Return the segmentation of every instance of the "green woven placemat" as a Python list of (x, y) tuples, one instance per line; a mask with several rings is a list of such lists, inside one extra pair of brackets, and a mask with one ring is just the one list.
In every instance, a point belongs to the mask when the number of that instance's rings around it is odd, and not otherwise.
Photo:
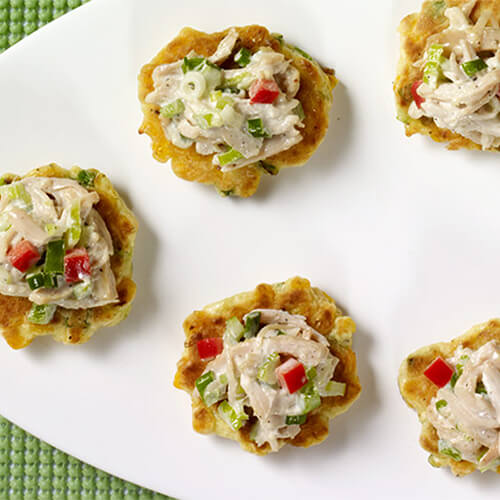
[[(0, 500), (106, 500), (135, 499), (140, 500), (169, 498), (142, 488), (112, 476), (79, 461), (37, 439), (0, 416)], [(0, 0), (0, 53), (40, 27), (90, 0)]]

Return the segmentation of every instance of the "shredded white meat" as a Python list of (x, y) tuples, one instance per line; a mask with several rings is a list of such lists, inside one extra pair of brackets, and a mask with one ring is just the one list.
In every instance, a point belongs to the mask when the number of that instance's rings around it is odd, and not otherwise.
[[(303, 139), (299, 129), (303, 127), (303, 119), (296, 110), (301, 103), (295, 98), (300, 86), (300, 73), (282, 54), (265, 47), (253, 54), (248, 65), (237, 69), (211, 68), (212, 75), (204, 77), (201, 71), (190, 71), (185, 74), (182, 69), (183, 61), (158, 66), (153, 73), (154, 90), (145, 98), (147, 102), (156, 105), (161, 109), (176, 102), (182, 102), (182, 110), (173, 116), (165, 116), (160, 113), (160, 120), (167, 139), (178, 147), (186, 149), (195, 144), (196, 151), (203, 155), (213, 155), (213, 164), (226, 171), (253, 164), (290, 148)], [(274, 102), (266, 104), (251, 103), (248, 90), (252, 82), (263, 79), (275, 81), (279, 86), (281, 92)], [(211, 64), (220, 64), (230, 57), (238, 40), (238, 32), (233, 28), (220, 43), (216, 51), (208, 60)], [(262, 120), (264, 136), (256, 137), (249, 132), (247, 122), (258, 117)], [(228, 163), (221, 163), (218, 155), (232, 149), (239, 152), (242, 156)], [(198, 54), (191, 52), (187, 59), (200, 58)], [(219, 92), (219, 101), (214, 97)], [(211, 80), (215, 70), (215, 81)], [(186, 79), (189, 81), (186, 93)], [(208, 115), (210, 123), (205, 122)], [(197, 91), (198, 83), (202, 88)]]
[[(227, 402), (240, 413), (244, 414), (246, 408), (250, 408), (257, 419), (253, 433), (253, 439), (259, 447), (268, 442), (274, 452), (280, 448), (279, 440), (296, 436), (300, 431), (300, 424), (286, 424), (286, 417), (303, 415), (306, 411), (304, 395), (299, 391), (290, 394), (287, 388), (279, 385), (274, 366), (265, 382), (259, 376), (259, 370), (273, 355), (279, 360), (279, 355), (298, 360), (307, 370), (314, 368), (316, 372), (314, 380), (315, 390), (319, 390), (321, 394), (325, 387), (331, 380), (339, 360), (330, 353), (328, 340), (308, 324), (303, 316), (293, 315), (285, 311), (270, 309), (257, 309), (245, 316), (244, 320), (251, 314), (260, 313), (260, 326), (256, 336), (234, 344), (224, 342), (223, 352), (207, 365), (204, 373), (213, 372), (217, 381), (224, 375), (227, 379)], [(216, 381), (214, 387), (221, 383)]]
[(487, 468), (496, 462), (500, 456), (500, 347), (495, 341), (490, 341), (477, 350), (459, 348), (447, 362), (458, 370), (458, 378), (454, 387), (450, 384), (440, 389), (430, 403), (426, 411), (427, 418), (436, 429), (439, 437), (449, 447), (459, 452), (460, 458), (477, 464), (482, 468)]
[[(113, 246), (111, 237), (103, 219), (93, 207), (99, 200), (99, 195), (94, 191), (89, 191), (74, 180), (63, 178), (28, 177), (13, 184), (0, 187), (0, 294), (27, 297), (37, 305), (54, 304), (70, 309), (89, 308), (116, 302), (118, 298), (114, 274), (111, 269), (110, 258), (113, 253)], [(49, 242), (64, 239), (67, 232), (75, 222), (72, 216), (72, 210), (76, 204), (79, 209), (79, 222), (82, 234), (81, 241), (72, 243), (86, 249), (90, 259), (91, 275), (85, 281), (88, 291), (85, 296), (77, 297), (74, 292), (78, 283), (67, 283), (62, 275), (57, 277), (57, 287), (31, 290), (26, 278), (30, 275), (41, 270), (29, 269), (25, 272), (21, 272), (12, 265), (7, 252), (23, 240), (27, 240), (35, 246), (40, 256), (43, 256)], [(11, 196), (14, 189), (21, 189), (23, 194), (21, 198)]]
[[(440, 62), (442, 77), (438, 82), (425, 82), (420, 85), (416, 91), (424, 100), (419, 106), (413, 101), (408, 111), (411, 118), (418, 119), (425, 116), (433, 119), (438, 127), (448, 129), (465, 137), (482, 146), (483, 150), (500, 148), (500, 29), (497, 21), (489, 11), (484, 11), (475, 23), (468, 17), (477, 1), (467, 2), (463, 8), (453, 7), (446, 9), (445, 14), (449, 20), (449, 28), (430, 37), (428, 41), (426, 56), (416, 64), (424, 69), (429, 63), (429, 48), (438, 45), (443, 47), (445, 54), (449, 54), (448, 58)], [(471, 75), (467, 74), (462, 65), (480, 59), (487, 66)]]

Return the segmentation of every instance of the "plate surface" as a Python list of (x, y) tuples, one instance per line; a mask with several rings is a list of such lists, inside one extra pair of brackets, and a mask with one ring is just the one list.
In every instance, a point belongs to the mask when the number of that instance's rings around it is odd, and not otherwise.
[[(415, 0), (346, 1), (254, 0), (248, 9), (221, 0), (180, 2), (161, 0), (96, 0), (42, 29), (0, 56), (0, 161), (2, 171), (22, 172), (49, 162), (104, 170), (127, 199), (141, 222), (134, 265), (138, 294), (130, 317), (118, 327), (101, 331), (86, 345), (70, 347), (42, 338), (18, 353), (0, 341), (0, 413), (47, 442), (111, 473), (179, 498), (323, 498), (329, 496), (360, 498), (393, 498), (498, 498), (498, 478), (493, 474), (475, 474), (459, 481), (446, 471), (432, 469), (418, 443), (419, 426), (416, 415), (401, 402), (396, 381), (401, 359), (421, 345), (454, 337), (474, 324), (499, 315), (500, 287), (498, 214), (500, 210), (498, 155), (475, 152), (451, 152), (423, 137), (407, 139), (395, 115), (391, 87), (398, 52), (396, 28), (400, 18), (420, 5)], [(265, 177), (256, 196), (246, 200), (222, 199), (213, 189), (179, 180), (168, 167), (152, 160), (148, 138), (136, 134), (142, 117), (136, 95), (136, 76), (140, 68), (186, 24), (208, 31), (252, 23), (264, 24), (336, 69), (338, 80), (330, 130), (322, 146), (306, 167), (284, 171), (276, 178)], [(280, 281), (299, 273), (332, 295), (358, 324), (355, 342), (363, 393), (350, 411), (332, 422), (330, 439), (308, 450), (289, 447), (263, 459), (243, 452), (236, 443), (198, 435), (192, 431), (189, 397), (171, 385), (183, 344), (182, 320), (194, 309), (264, 282)]]

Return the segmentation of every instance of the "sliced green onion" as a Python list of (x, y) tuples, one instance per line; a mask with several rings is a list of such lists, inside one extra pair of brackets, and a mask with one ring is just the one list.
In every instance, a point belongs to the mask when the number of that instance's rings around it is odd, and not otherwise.
[(234, 105), (234, 101), (231, 97), (226, 94), (223, 94), (221, 90), (216, 90), (211, 92), (209, 97), (211, 102), (213, 102), (218, 110), (223, 110), (226, 106), (230, 106)]
[(53, 304), (41, 305), (33, 304), (31, 309), (28, 315), (28, 321), (35, 324), (45, 325), (49, 323), (53, 319), (57, 306)]
[(255, 118), (253, 119), (248, 119), (247, 123), (247, 127), (248, 133), (254, 137), (259, 138), (266, 138), (271, 136), (265, 129), (263, 125), (263, 122), (261, 118)]
[(49, 223), (45, 225), (45, 229), (46, 233), (50, 236), (54, 236), (59, 230), (58, 226), (55, 224)]
[(234, 76), (229, 78), (224, 81), (224, 87), (236, 88), (244, 90), (248, 89), (252, 83), (256, 78), (256, 76), (249, 72), (246, 71)]
[(436, 405), (436, 410), (438, 411), (442, 408), (446, 407), (448, 403), (447, 402), (446, 400), (439, 400), (438, 402), (437, 400), (435, 407)]
[(80, 170), (77, 176), (77, 182), (81, 185), (87, 188), (95, 186), (94, 185), (94, 181), (97, 173), (90, 170)]
[(314, 59), (306, 52), (302, 49), (296, 46), (295, 45), (294, 50), (297, 52), (303, 57), (311, 61), (314, 61)]
[(299, 118), (300, 120), (304, 120), (305, 116), (306, 116), (303, 108), (302, 104), (299, 102), (297, 106), (294, 108), (292, 112), (296, 114)]
[(286, 416), (286, 420), (285, 421), (286, 425), (301, 425), (305, 423), (307, 419), (307, 415), (305, 413), (304, 415), (290, 416)]
[(280, 361), (280, 355), (276, 352), (271, 353), (258, 369), (257, 375), (257, 379), (271, 385), (276, 383), (277, 379), (275, 371)]
[(234, 61), (241, 67), (245, 67), (249, 64), (251, 59), (251, 55), (252, 55), (250, 51), (244, 47), (242, 47), (236, 54), (234, 57)]
[(54, 275), (50, 275), (43, 272), (38, 272), (38, 273), (27, 276), (26, 280), (31, 290), (35, 290), (41, 288), (57, 288), (57, 277)]
[(48, 243), (44, 268), (45, 273), (50, 274), (62, 274), (64, 271), (64, 240), (56, 240)]
[(325, 386), (325, 387), (319, 390), (319, 394), (324, 397), (343, 396), (345, 395), (346, 385), (345, 383), (334, 381), (329, 381)]
[(183, 101), (180, 98), (174, 101), (161, 107), (160, 112), (161, 115), (166, 118), (171, 118), (182, 113), (185, 108)]
[(476, 387), (475, 392), (478, 394), (487, 394), (487, 391), (482, 381), (478, 381)]
[(271, 175), (277, 175), (279, 172), (279, 168), (266, 162), (262, 161), (260, 161), (259, 164), (260, 167), (267, 173)]
[(207, 86), (207, 82), (205, 78), (201, 73), (194, 71), (190, 71), (184, 75), (184, 77), (181, 83), (181, 91), (184, 96), (188, 98), (196, 99), (200, 99), (206, 91)]
[(454, 388), (458, 380), (462, 374), (463, 372), (463, 365), (459, 363), (456, 365), (456, 369), (451, 378), (450, 383), (451, 387)]
[(203, 64), (197, 69), (204, 77), (207, 83), (207, 87), (210, 89), (213, 89), (219, 86), (222, 82), (222, 72), (219, 67), (207, 60), (205, 60)]
[(11, 184), (6, 185), (3, 187), (1, 192), (6, 194), (10, 200), (19, 200), (23, 202), (26, 206), (30, 206), (32, 201), (29, 194), (26, 190), (24, 185), (20, 182), (16, 182)]
[(77, 244), (80, 239), (82, 231), (80, 212), (80, 200), (74, 202), (71, 208), (70, 213), (70, 225), (69, 229), (65, 232), (65, 240), (66, 248), (68, 249), (72, 248)]
[(277, 40), (280, 44), (282, 46), (284, 42), (284, 36), (282, 34), (278, 33), (271, 33), (271, 36)]
[(245, 323), (245, 328), (244, 335), (247, 339), (255, 336), (259, 329), (260, 325), (260, 320), (261, 314), (258, 310), (250, 313), (246, 316)]
[(439, 439), (438, 444), (438, 448), (440, 453), (449, 457), (456, 461), (461, 461), (462, 459), (461, 453), (455, 448), (450, 445), (449, 443), (444, 440)]
[(487, 68), (487, 64), (481, 59), (479, 58), (474, 60), (465, 62), (461, 64), (461, 66), (466, 75), (472, 78), (473, 77), (479, 72)]
[(303, 408), (304, 413), (308, 413), (320, 406), (321, 402), (320, 396), (313, 382), (309, 381), (300, 391), (301, 397), (301, 401)]
[(184, 57), (182, 66), (182, 70), (184, 74), (185, 74), (190, 71), (194, 70), (198, 67), (205, 61), (205, 57), (198, 57), (190, 58)]
[(223, 385), (227, 385), (228, 383), (228, 378), (226, 374), (222, 374), (219, 378), (219, 382)]
[(231, 149), (223, 153), (218, 154), (217, 156), (220, 166), (224, 166), (229, 164), (234, 163), (240, 159), (244, 156), (239, 152), (231, 148)]
[(225, 400), (218, 407), (218, 412), (222, 419), (234, 430), (239, 430), (243, 425), (245, 421), (249, 418), (247, 414), (243, 412), (239, 413)]
[(317, 371), (315, 367), (314, 366), (308, 369), (307, 368), (306, 375), (307, 379), (310, 381), (314, 380), (317, 376)]
[(199, 393), (202, 400), (204, 400), (204, 394), (206, 389), (209, 384), (215, 380), (215, 375), (213, 371), (208, 371), (200, 376), (195, 382), (196, 387)]
[(441, 66), (446, 60), (443, 56), (444, 48), (442, 45), (432, 44), (427, 51), (427, 58), (426, 63), (424, 68), (423, 81), (434, 88), (436, 87), (438, 82), (442, 77), (442, 71)]
[(221, 116), (217, 113), (208, 113), (201, 115), (196, 115), (195, 118), (199, 126), (204, 130), (212, 128), (221, 127), (223, 123)]
[(73, 287), (72, 289), (75, 299), (80, 300), (81, 300), (90, 296), (92, 292), (92, 285), (90, 281), (85, 281), (83, 282), (78, 284)]
[(244, 327), (241, 323), (236, 317), (232, 317), (226, 321), (226, 328), (223, 337), (224, 343), (228, 344), (233, 345), (239, 342), (243, 336), (244, 332)]

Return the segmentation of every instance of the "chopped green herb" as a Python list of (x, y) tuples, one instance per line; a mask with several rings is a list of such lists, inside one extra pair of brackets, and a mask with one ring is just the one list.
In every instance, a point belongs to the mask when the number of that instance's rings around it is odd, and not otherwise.
[(293, 48), (303, 57), (311, 61), (314, 61), (314, 59), (306, 52), (300, 48), (296, 46)]
[(438, 410), (438, 411), (442, 408), (446, 407), (447, 405), (447, 401), (445, 400), (439, 400), (438, 402), (437, 400), (435, 407), (436, 405), (436, 410)]
[(41, 305), (33, 304), (31, 309), (28, 314), (28, 321), (34, 324), (46, 325), (53, 319), (57, 306), (53, 304)]
[(241, 67), (245, 67), (246, 66), (250, 63), (251, 57), (251, 52), (243, 46), (236, 54), (234, 57), (234, 61)]
[(446, 441), (442, 440), (438, 440), (438, 448), (440, 453), (449, 457), (456, 461), (460, 461), (462, 460), (461, 453), (455, 448), (450, 445)]
[(166, 118), (171, 118), (182, 113), (185, 108), (183, 101), (180, 98), (170, 103), (161, 107), (160, 112), (161, 115)]
[(286, 425), (301, 425), (305, 423), (307, 418), (306, 414), (302, 415), (292, 416), (286, 416)]
[(239, 413), (229, 404), (227, 400), (223, 400), (218, 407), (219, 414), (227, 424), (231, 426), (233, 430), (239, 430), (243, 425), (245, 421), (249, 419), (248, 415), (245, 412)]
[(182, 68), (183, 73), (186, 73), (190, 71), (195, 70), (205, 61), (205, 57), (200, 57), (190, 58), (184, 57)]
[(259, 138), (267, 138), (271, 135), (264, 129), (263, 122), (261, 118), (255, 118), (247, 120), (247, 127), (248, 133), (254, 137)]
[(50, 274), (60, 274), (64, 273), (64, 240), (56, 240), (48, 243), (45, 262), (44, 269), (45, 273)]
[(468, 76), (472, 78), (473, 77), (479, 72), (487, 68), (487, 64), (481, 59), (479, 58), (474, 60), (463, 63), (461, 66), (463, 70), (467, 75)]
[(259, 311), (255, 311), (250, 313), (246, 316), (245, 323), (244, 335), (247, 339), (255, 336), (259, 330), (261, 313)]
[(277, 175), (279, 172), (279, 168), (266, 162), (260, 160), (259, 165), (267, 174), (273, 175)]
[(94, 181), (97, 173), (90, 170), (80, 170), (77, 176), (77, 179), (78, 183), (87, 188), (93, 187), (94, 185)]
[(234, 163), (240, 159), (244, 156), (239, 152), (231, 148), (227, 151), (225, 153), (221, 153), (217, 155), (218, 160), (220, 165), (223, 166)]
[(215, 380), (215, 375), (213, 371), (209, 371), (199, 377), (195, 382), (196, 387), (200, 395), (201, 399), (205, 402), (204, 395), (206, 389), (209, 384)]
[(475, 392), (478, 394), (487, 394), (487, 391), (482, 381), (479, 381), (476, 386)]

